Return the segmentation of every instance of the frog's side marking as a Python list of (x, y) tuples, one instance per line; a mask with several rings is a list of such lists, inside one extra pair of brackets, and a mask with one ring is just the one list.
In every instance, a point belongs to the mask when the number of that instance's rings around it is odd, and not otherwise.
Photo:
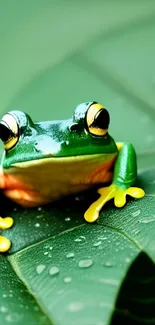
[[(111, 182), (111, 185), (98, 189), (100, 196), (98, 200), (91, 205), (85, 213), (84, 217), (87, 222), (93, 222), (97, 220), (100, 211), (106, 202), (114, 198), (114, 202), (117, 207), (125, 206), (127, 194), (135, 198), (142, 198), (145, 194), (143, 190), (132, 186), (136, 180), (137, 170), (136, 154), (132, 144), (126, 143), (116, 143), (109, 134), (108, 130), (110, 119), (108, 111), (102, 105), (95, 102), (81, 103), (76, 109), (71, 119), (59, 121), (50, 121), (34, 123), (31, 119), (29, 115), (20, 111), (12, 111), (4, 115), (0, 123), (0, 137), (4, 144), (5, 149), (1, 164), (0, 187), (6, 196), (21, 205), (27, 207), (32, 207), (51, 202), (58, 199), (63, 196), (76, 193), (89, 188), (98, 183), (103, 183)], [(0, 251), (3, 252), (9, 250), (11, 243), (7, 238), (0, 236)], [(0, 218), (0, 228), (5, 229), (10, 228), (13, 223), (12, 218)]]

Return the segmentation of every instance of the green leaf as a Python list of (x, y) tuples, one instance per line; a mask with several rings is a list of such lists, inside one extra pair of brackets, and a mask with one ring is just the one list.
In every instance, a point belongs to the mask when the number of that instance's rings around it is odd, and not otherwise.
[(70, 117), (78, 104), (83, 101), (96, 100), (107, 106), (111, 117), (110, 132), (115, 140), (132, 142), (138, 154), (138, 164), (139, 172), (137, 184), (146, 190), (146, 198), (136, 201), (130, 199), (124, 208), (120, 209), (115, 208), (113, 202), (109, 202), (102, 211), (99, 220), (94, 224), (87, 224), (83, 218), (84, 212), (98, 196), (95, 190), (62, 200), (56, 203), (33, 209), (23, 209), (1, 196), (2, 216), (9, 215), (14, 218), (15, 223), (12, 229), (3, 232), (12, 242), (11, 250), (6, 254), (0, 256), (1, 269), (0, 280), (0, 324), (31, 325), (78, 325), (155, 324), (154, 306), (155, 302), (155, 216), (154, 212), (155, 204), (155, 119), (154, 74), (153, 70), (155, 49), (154, 44), (154, 24), (155, 8), (152, 0), (130, 1), (89, 1), (89, 6), (83, 1), (55, 1), (28, 0), (24, 2), (16, 0), (10, 3), (0, 2), (0, 26), (1, 58), (0, 63), (1, 115), (12, 109), (22, 109), (31, 115), (34, 120), (47, 120)]
[[(147, 189), (150, 194), (143, 199), (135, 201), (131, 200), (121, 210), (114, 207), (111, 201), (102, 211), (99, 221), (95, 224), (86, 224), (83, 220), (83, 213), (95, 195), (94, 191), (83, 195), (77, 199), (72, 198), (48, 206), (31, 210), (30, 216), (27, 210), (15, 206), (13, 213), (16, 225), (12, 230), (4, 231), (5, 235), (11, 239), (13, 244), (11, 254), (7, 258), (18, 277), (42, 308), (48, 319), (54, 320), (54, 324), (94, 324), (103, 321), (108, 325), (114, 312), (113, 321), (121, 317), (131, 320), (138, 319), (139, 325), (142, 320), (141, 314), (132, 307), (133, 303), (130, 299), (132, 291), (120, 289), (124, 281), (130, 289), (138, 286), (140, 265), (146, 262), (146, 270), (149, 270), (149, 276), (140, 272), (144, 295), (140, 301), (138, 296), (139, 311), (142, 304), (147, 300), (147, 309), (154, 303), (154, 288), (151, 282), (154, 277), (154, 270), (150, 263), (154, 265), (155, 257), (155, 230), (153, 226), (155, 222), (154, 211), (155, 200), (151, 190), (151, 185), (148, 180)], [(154, 171), (148, 173), (148, 178), (146, 173), (140, 175), (138, 180), (144, 188), (143, 179), (153, 179)], [(127, 274), (136, 262), (136, 270), (132, 271), (134, 279), (134, 285), (129, 282)], [(137, 261), (143, 251), (149, 258), (143, 258), (141, 263)], [(128, 314), (124, 316), (125, 302), (130, 308)], [(149, 283), (149, 289), (144, 286), (147, 276)], [(153, 316), (146, 311), (148, 322)], [(117, 296), (119, 298), (117, 307)], [(126, 292), (121, 294), (122, 290)]]

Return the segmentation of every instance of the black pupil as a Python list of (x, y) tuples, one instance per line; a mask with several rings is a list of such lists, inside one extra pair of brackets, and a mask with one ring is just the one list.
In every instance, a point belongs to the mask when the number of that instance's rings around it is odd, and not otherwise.
[(109, 125), (110, 121), (110, 117), (108, 111), (106, 109), (102, 109), (98, 111), (91, 126), (92, 127), (94, 127), (102, 129), (107, 129)]
[(6, 142), (11, 138), (14, 136), (13, 132), (6, 126), (0, 123), (0, 136), (1, 140), (5, 143)]

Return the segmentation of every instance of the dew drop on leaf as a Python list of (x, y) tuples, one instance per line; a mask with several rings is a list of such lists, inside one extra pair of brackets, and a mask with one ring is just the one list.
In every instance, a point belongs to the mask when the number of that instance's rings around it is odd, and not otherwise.
[(76, 312), (84, 308), (84, 305), (80, 302), (73, 302), (68, 305), (68, 310), (72, 312)]
[(91, 266), (92, 266), (93, 263), (92, 259), (82, 259), (84, 260), (80, 260), (79, 263), (79, 267), (82, 268), (87, 268)]
[(103, 265), (106, 267), (112, 267), (113, 265), (113, 263), (109, 261), (105, 262)]
[(155, 221), (155, 216), (151, 216), (153, 217), (148, 217), (140, 219), (139, 222), (140, 223), (141, 223), (145, 224), (150, 223)]
[(3, 298), (6, 298), (8, 296), (5, 294), (3, 294)]
[(128, 263), (132, 260), (128, 257), (126, 257), (125, 262)]
[(137, 211), (136, 209), (136, 211), (131, 213), (133, 217), (136, 217), (140, 215), (141, 211), (139, 208)]
[(98, 240), (107, 240), (107, 237), (105, 236), (101, 237), (99, 237)]
[(135, 229), (134, 234), (136, 235), (140, 233), (140, 229)]
[(38, 275), (42, 273), (44, 271), (45, 267), (45, 265), (41, 264), (36, 267), (36, 271)]
[(80, 236), (73, 241), (77, 242), (84, 242), (86, 240), (85, 236)]
[(67, 222), (71, 220), (70, 217), (66, 217), (65, 220)]
[(74, 252), (70, 252), (66, 254), (66, 258), (72, 258), (76, 255), (75, 254)]
[(93, 246), (96, 247), (100, 246), (102, 243), (103, 242), (99, 241), (95, 243), (94, 242)]
[(5, 306), (1, 306), (0, 309), (1, 312), (3, 313), (7, 312), (7, 308)]
[(52, 266), (49, 271), (50, 276), (51, 275), (55, 275), (59, 273), (59, 268), (56, 266)]
[(35, 226), (36, 227), (40, 227), (40, 223), (36, 223)]
[(70, 277), (65, 277), (64, 279), (64, 283), (70, 283), (72, 280), (72, 278)]

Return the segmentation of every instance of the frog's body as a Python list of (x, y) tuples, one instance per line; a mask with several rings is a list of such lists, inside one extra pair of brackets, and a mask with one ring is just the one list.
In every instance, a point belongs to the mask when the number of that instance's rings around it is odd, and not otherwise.
[[(18, 111), (10, 112), (3, 117), (0, 124), (0, 136), (4, 143), (6, 149), (1, 163), (0, 186), (5, 195), (19, 204), (28, 207), (37, 206), (51, 202), (58, 199), (63, 196), (76, 193), (89, 188), (98, 183), (113, 183), (109, 186), (99, 190), (101, 197), (95, 202), (91, 206), (85, 213), (85, 219), (89, 222), (93, 222), (98, 218), (99, 212), (102, 207), (109, 199), (114, 198), (116, 206), (123, 206), (126, 202), (125, 198), (126, 194), (130, 195), (137, 198), (144, 196), (144, 190), (129, 187), (135, 182), (137, 169), (135, 152), (131, 144), (116, 144), (112, 137), (108, 133), (109, 115), (106, 109), (101, 105), (95, 102), (80, 104), (76, 109), (72, 119), (64, 121), (47, 122), (33, 123), (30, 117), (25, 113)], [(0, 236), (0, 250), (5, 251), (9, 249), (10, 243), (5, 237)], [(9, 228), (12, 224), (12, 218), (1, 219), (0, 226), (3, 229)]]
[(112, 178), (111, 166), (112, 167), (116, 158), (116, 154), (108, 154), (108, 158), (106, 154), (94, 154), (96, 155), (84, 156), (81, 160), (81, 156), (66, 158), (57, 158), (56, 162), (54, 158), (46, 158), (43, 160), (35, 160), (30, 163), (28, 162), (17, 164), (11, 168), (3, 171), (4, 187), (4, 194), (19, 204), (26, 207), (32, 207), (48, 203), (58, 199), (66, 195), (77, 193), (83, 190), (85, 190), (93, 186), (93, 184), (100, 183), (108, 183)]

